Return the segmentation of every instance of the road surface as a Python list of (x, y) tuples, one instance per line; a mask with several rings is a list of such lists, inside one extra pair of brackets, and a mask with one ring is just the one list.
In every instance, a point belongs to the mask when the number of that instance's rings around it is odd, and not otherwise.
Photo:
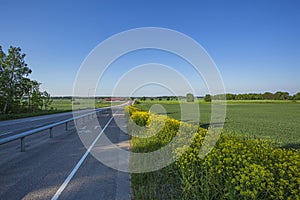
[[(97, 126), (91, 128), (89, 122), (83, 122), (78, 124), (78, 132), (74, 125), (70, 125), (69, 130), (65, 131), (63, 126), (53, 130), (54, 134), (54, 138), (50, 139), (47, 131), (42, 132), (26, 138), (26, 152), (20, 152), (19, 141), (8, 143), (0, 146), (0, 199), (77, 199), (130, 199), (130, 174), (110, 168), (103, 164), (90, 154), (80, 139), (79, 135), (84, 134), (89, 134), (90, 138), (93, 138), (90, 143), (95, 142), (92, 149), (101, 147), (101, 139), (106, 136), (114, 145), (110, 146), (110, 149), (119, 147), (125, 150), (129, 150), (129, 139), (131, 138), (120, 129), (120, 123), (116, 123), (115, 119), (118, 118), (118, 122), (122, 121), (121, 126), (126, 126), (122, 108), (113, 112), (110, 110), (103, 111), (98, 114), (99, 127)], [(32, 122), (22, 119), (19, 123), (27, 124)], [(114, 155), (112, 159), (118, 159), (118, 155)], [(44, 116), (35, 118), (43, 120)], [(58, 117), (67, 117), (63, 115)]]
[[(0, 138), (10, 135), (22, 132), (36, 128), (42, 126), (56, 122), (71, 118), (73, 117), (73, 112), (63, 112), (65, 113), (61, 113), (46, 115), (31, 117), (19, 119), (11, 120), (0, 121)], [(80, 110), (78, 111), (74, 111), (74, 113), (79, 114), (84, 114), (92, 111), (90, 110)]]

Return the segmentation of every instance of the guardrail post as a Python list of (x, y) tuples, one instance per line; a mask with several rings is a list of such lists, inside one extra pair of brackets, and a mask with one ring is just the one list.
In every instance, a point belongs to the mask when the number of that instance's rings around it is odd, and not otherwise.
[(20, 139), (21, 143), (21, 152), (25, 152), (25, 137), (23, 137)]
[(49, 129), (50, 133), (49, 131), (50, 135), (50, 138), (53, 138), (53, 135), (52, 128)]
[(68, 122), (66, 122), (65, 125), (65, 131), (69, 130), (68, 129)]

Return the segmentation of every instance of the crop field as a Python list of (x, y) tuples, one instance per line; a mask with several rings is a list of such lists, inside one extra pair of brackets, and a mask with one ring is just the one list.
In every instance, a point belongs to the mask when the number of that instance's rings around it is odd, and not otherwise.
[[(103, 100), (85, 99), (81, 99), (73, 101), (70, 100), (72, 99), (53, 99), (51, 106), (52, 107), (56, 110), (67, 111), (71, 111), (72, 109), (72, 103), (73, 105), (75, 110), (78, 109), (86, 109), (91, 108), (94, 106), (97, 108), (109, 106), (114, 105), (120, 103), (118, 102), (108, 102)], [(81, 104), (77, 105), (76, 104), (76, 103), (73, 102), (78, 102)]]
[[(150, 114), (135, 107), (129, 107), (127, 111), (132, 119), (129, 123), (127, 128), (130, 133), (134, 135), (150, 135), (150, 137), (137, 137), (133, 136), (131, 141), (132, 151), (140, 153), (151, 152), (159, 149), (169, 143), (175, 135), (181, 142), (182, 139), (193, 138), (189, 147), (172, 147), (172, 155), (177, 157), (177, 161), (165, 167), (155, 171), (142, 173), (132, 173), (131, 178), (133, 195), (133, 199), (244, 199), (267, 199), (271, 200), (282, 199), (300, 199), (300, 155), (299, 150), (292, 148), (282, 148), (272, 142), (273, 141), (245, 137), (245, 134), (237, 134), (223, 133), (214, 147), (205, 157), (198, 156), (200, 147), (208, 134), (206, 129), (200, 128), (195, 133), (192, 124), (169, 118), (165, 118), (155, 114)], [(270, 118), (275, 113), (279, 113), (288, 108), (289, 113), (299, 105), (288, 105), (276, 107), (264, 105), (260, 107), (245, 104), (241, 107), (233, 107), (229, 109), (230, 117), (241, 117), (250, 111), (250, 117), (263, 110)], [(142, 166), (151, 166), (156, 164), (156, 162), (140, 159), (133, 157), (131, 160), (131, 167), (135, 167), (136, 163)], [(165, 107), (168, 112), (178, 117), (176, 113), (178, 109), (166, 104)], [(146, 110), (150, 107), (149, 103), (142, 103), (137, 105)], [(156, 128), (151, 126), (164, 123), (164, 126), (157, 132)], [(141, 130), (137, 129), (134, 123), (140, 126), (144, 126), (149, 128)], [(183, 131), (178, 131), (179, 124), (184, 127)], [(295, 132), (294, 136), (289, 138), (296, 137), (297, 133)], [(248, 115), (243, 118), (245, 122)], [(280, 109), (274, 112), (274, 108)], [(266, 127), (268, 121), (264, 121)], [(293, 112), (294, 117), (298, 115)], [(236, 112), (232, 111), (237, 108)], [(194, 137), (190, 137), (192, 133)]]
[[(227, 104), (227, 109), (224, 128), (226, 132), (240, 134), (245, 134), (250, 137), (273, 140), (283, 146), (288, 147), (294, 147), (299, 148), (300, 144), (300, 125), (299, 121), (300, 117), (300, 104), (295, 102), (271, 101), (255, 101), (255, 103), (251, 103), (248, 101), (229, 101)], [(180, 120), (181, 116), (180, 109), (180, 105), (178, 102), (158, 101), (142, 101), (135, 106), (141, 109), (147, 111), (155, 104), (159, 104), (164, 107), (168, 116), (175, 119)], [(200, 116), (200, 127), (206, 128), (210, 121), (211, 113), (211, 106), (209, 103), (199, 102)], [(191, 119), (193, 119), (193, 113), (191, 110)]]

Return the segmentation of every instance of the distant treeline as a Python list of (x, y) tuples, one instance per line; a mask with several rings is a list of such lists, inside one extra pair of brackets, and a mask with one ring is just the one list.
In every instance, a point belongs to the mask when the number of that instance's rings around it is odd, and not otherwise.
[[(231, 93), (226, 94), (226, 100), (300, 100), (300, 92), (294, 95), (291, 95), (287, 92), (283, 92), (279, 91), (274, 93), (269, 92), (261, 93), (257, 93), (239, 94), (229, 94)], [(212, 99), (224, 99), (224, 95), (223, 94), (221, 95), (216, 95), (212, 96)]]
[(158, 101), (165, 100), (169, 101), (178, 100), (180, 98), (184, 98), (184, 97), (168, 96), (164, 96), (152, 97), (148, 97), (142, 96), (144, 97), (136, 97), (142, 101), (149, 100), (153, 101), (156, 100), (160, 100)]
[[(205, 100), (209, 101), (212, 99), (218, 100), (219, 99), (224, 99), (225, 96), (227, 101), (228, 100), (300, 100), (300, 92), (294, 95), (291, 95), (287, 92), (283, 92), (279, 91), (274, 93), (269, 92), (261, 93), (254, 93), (236, 94), (226, 93), (228, 94), (210, 95), (208, 94), (204, 97), (198, 96), (194, 97), (200, 99), (204, 98)], [(189, 98), (188, 97), (188, 93), (187, 96), (161, 96), (153, 97), (149, 96), (137, 97), (123, 97), (121, 98), (130, 99), (138, 99), (142, 101), (149, 100), (153, 101), (156, 100), (165, 100), (169, 101)], [(86, 98), (101, 99), (112, 98), (109, 96), (84, 97), (66, 96), (57, 97), (59, 96), (55, 97), (52, 97), (52, 99), (86, 99)]]

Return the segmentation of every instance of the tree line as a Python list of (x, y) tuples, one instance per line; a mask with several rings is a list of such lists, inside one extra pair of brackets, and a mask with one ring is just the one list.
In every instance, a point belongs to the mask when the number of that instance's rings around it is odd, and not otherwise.
[[(300, 100), (300, 92), (294, 95), (291, 95), (287, 92), (278, 91), (278, 92), (273, 93), (269, 92), (261, 93), (255, 93), (239, 94), (235, 94), (227, 93), (226, 96), (226, 100)], [(224, 99), (224, 94), (218, 95), (214, 95), (212, 96), (208, 94), (204, 97), (205, 102), (206, 101), (211, 101), (211, 99)]]
[(28, 66), (25, 61), (25, 54), (21, 52), (21, 48), (17, 47), (10, 46), (7, 52), (7, 54), (2, 50), (2, 46), (0, 46), (0, 109), (0, 113), (5, 114), (25, 112), (35, 112), (42, 109), (48, 110), (52, 102), (50, 95), (47, 91), (40, 91), (40, 85), (42, 84), (35, 80), (30, 79), (29, 76), (32, 72), (32, 71)]

